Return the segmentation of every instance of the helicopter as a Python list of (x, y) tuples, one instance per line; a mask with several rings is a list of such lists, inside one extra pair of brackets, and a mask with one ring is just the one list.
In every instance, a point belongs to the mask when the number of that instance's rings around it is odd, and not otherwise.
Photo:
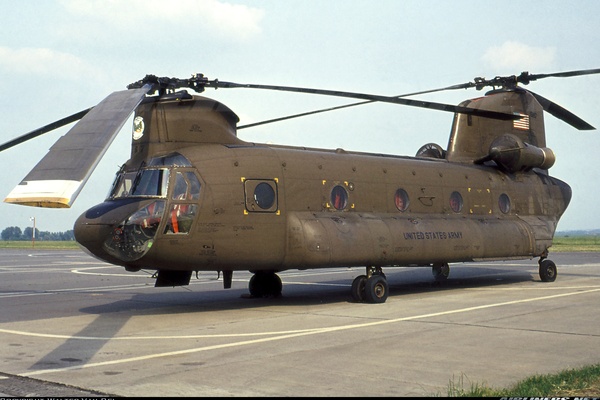
[[(366, 272), (355, 277), (350, 288), (354, 302), (385, 303), (390, 292), (383, 268), (399, 266), (429, 267), (436, 282), (448, 279), (451, 263), (539, 258), (539, 275), (542, 282), (554, 282), (558, 267), (548, 257), (557, 225), (573, 194), (568, 184), (548, 174), (557, 157), (546, 145), (544, 111), (582, 131), (595, 128), (558, 104), (522, 87), (535, 80), (551, 77), (569, 77), (600, 73), (600, 68), (547, 74), (522, 74), (489, 79), (477, 78), (472, 82), (398, 96), (389, 96), (308, 88), (226, 82), (196, 74), (187, 79), (147, 76), (108, 96), (97, 105), (25, 134), (0, 146), (1, 151), (75, 121), (79, 121), (57, 141), (29, 174), (7, 196), (4, 202), (37, 207), (70, 207), (111, 143), (133, 112), (131, 156), (119, 169), (106, 200), (84, 212), (74, 223), (74, 236), (81, 247), (96, 258), (132, 271), (155, 270), (155, 287), (189, 285), (193, 272), (216, 271), (223, 277), (223, 288), (231, 288), (233, 271), (252, 271), (248, 286), (251, 297), (279, 296), (282, 292), (281, 270), (363, 266)], [(382, 102), (454, 113), (447, 149), (435, 143), (424, 144), (413, 157), (407, 156), (247, 142), (238, 137), (238, 129), (373, 102)], [(279, 118), (238, 127), (239, 118), (229, 107), (213, 99), (198, 95), (208, 88), (242, 88), (295, 92), (360, 99), (358, 103)], [(413, 95), (449, 90), (492, 87), (482, 96), (453, 105), (406, 98)]]

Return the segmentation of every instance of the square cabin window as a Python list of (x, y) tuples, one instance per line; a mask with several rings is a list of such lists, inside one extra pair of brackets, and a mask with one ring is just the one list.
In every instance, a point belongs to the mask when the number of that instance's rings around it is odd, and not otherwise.
[(249, 212), (268, 212), (273, 213), (278, 211), (278, 197), (277, 184), (276, 180), (249, 179), (244, 180), (245, 202), (246, 210)]

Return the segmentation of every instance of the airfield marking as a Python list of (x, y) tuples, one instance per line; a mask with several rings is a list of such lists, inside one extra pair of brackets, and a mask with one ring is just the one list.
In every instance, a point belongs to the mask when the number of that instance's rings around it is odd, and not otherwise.
[[(120, 364), (173, 356), (197, 353), (206, 351), (251, 345), (294, 338), (311, 335), (336, 332), (347, 330), (364, 328), (383, 325), (400, 322), (448, 315), (481, 310), (497, 307), (526, 303), (599, 292), (600, 288), (587, 290), (525, 299), (464, 308), (452, 310), (406, 317), (355, 324), (351, 324), (325, 328), (316, 328), (303, 331), (293, 331), (290, 333), (277, 333), (279, 336), (255, 339), (223, 344), (207, 346), (189, 349), (140, 356), (108, 361), (92, 363), (76, 366), (35, 371), (23, 373), (18, 375), (25, 377), (76, 370)], [(2, 330), (3, 332), (12, 333), (18, 331), (12, 331)], [(177, 336), (170, 336), (163, 339), (173, 338), (177, 338)]]
[(185, 339), (199, 339), (222, 338), (241, 337), (264, 336), (270, 336), (286, 334), (293, 334), (309, 332), (320, 330), (324, 328), (311, 328), (295, 330), (268, 332), (245, 333), (225, 334), (188, 335), (170, 336), (141, 336), (119, 337), (104, 337), (82, 336), (74, 336), (54, 334), (47, 334), (5, 329), (0, 329), (0, 333), (5, 333), (23, 336), (71, 340), (99, 340), (104, 341), (113, 340), (117, 341), (138, 340), (162, 340)]
[(135, 289), (150, 287), (154, 287), (143, 283), (139, 283), (137, 284), (118, 285), (106, 286), (73, 288), (59, 289), (53, 289), (25, 292), (15, 292), (1, 293), (0, 298), (9, 298), (27, 296), (40, 296), (57, 294), (75, 292), (73, 293), (96, 292), (100, 292), (120, 290)]
[(110, 266), (97, 266), (93, 267), (90, 267), (74, 269), (69, 270), (71, 273), (84, 275), (107, 276), (129, 277), (142, 278), (150, 278), (153, 274), (141, 275), (137, 275), (133, 273), (112, 273), (90, 272), (86, 272), (89, 270), (108, 269), (112, 269), (117, 268), (122, 269), (122, 267)]
[(54, 294), (56, 293), (44, 292), (28, 292), (24, 293), (12, 292), (10, 293), (4, 293), (0, 294), (0, 298), (6, 298), (25, 297), (29, 296), (48, 295)]
[[(558, 290), (575, 290), (580, 289), (599, 288), (599, 285), (583, 285), (581, 286), (562, 286), (558, 287), (554, 286), (548, 287), (520, 287), (506, 288), (496, 287), (492, 290), (499, 291), (521, 291), (525, 290), (530, 291), (535, 291)], [(475, 287), (471, 288), (466, 288), (463, 290), (470, 291), (485, 291), (490, 289), (482, 288), (478, 288)]]
[[(53, 253), (30, 253), (26, 256), (33, 258), (38, 258), (52, 256), (56, 255)], [(81, 258), (82, 256), (78, 254), (68, 254), (70, 255), (65, 255), (62, 257), (67, 258)]]

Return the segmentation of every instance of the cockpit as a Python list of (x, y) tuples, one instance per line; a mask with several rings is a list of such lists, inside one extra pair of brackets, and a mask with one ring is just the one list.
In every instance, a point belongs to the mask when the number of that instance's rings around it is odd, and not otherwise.
[(87, 212), (90, 217), (94, 211), (99, 215), (106, 209), (112, 209), (128, 204), (139, 204), (138, 208), (121, 221), (113, 226), (111, 234), (104, 239), (103, 249), (112, 256), (124, 261), (134, 261), (146, 254), (152, 246), (157, 234), (172, 235), (189, 235), (198, 211), (201, 189), (201, 183), (195, 170), (189, 160), (179, 153), (171, 154), (154, 158), (135, 171), (127, 171), (124, 166), (119, 170), (105, 202)]

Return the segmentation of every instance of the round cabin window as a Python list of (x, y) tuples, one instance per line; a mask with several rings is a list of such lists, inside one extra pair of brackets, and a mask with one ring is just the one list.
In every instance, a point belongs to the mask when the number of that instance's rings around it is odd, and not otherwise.
[(254, 201), (261, 209), (265, 210), (270, 208), (274, 205), (275, 199), (275, 192), (271, 185), (267, 183), (263, 182), (258, 184), (255, 188), (254, 193)]
[(456, 191), (455, 191), (451, 194), (449, 204), (450, 202), (450, 208), (451, 208), (453, 212), (458, 213), (462, 210), (463, 204), (463, 199), (460, 193)]
[(510, 199), (508, 195), (504, 193), (502, 193), (499, 198), (499, 207), (501, 212), (505, 214), (509, 213), (511, 208), (511, 204)]
[(398, 189), (395, 193), (395, 204), (396, 208), (400, 211), (403, 212), (408, 208), (409, 202), (409, 197), (407, 192), (403, 189)]
[(343, 210), (347, 207), (348, 201), (348, 194), (345, 188), (341, 185), (337, 185), (332, 189), (331, 196), (331, 203), (333, 207), (337, 210)]

